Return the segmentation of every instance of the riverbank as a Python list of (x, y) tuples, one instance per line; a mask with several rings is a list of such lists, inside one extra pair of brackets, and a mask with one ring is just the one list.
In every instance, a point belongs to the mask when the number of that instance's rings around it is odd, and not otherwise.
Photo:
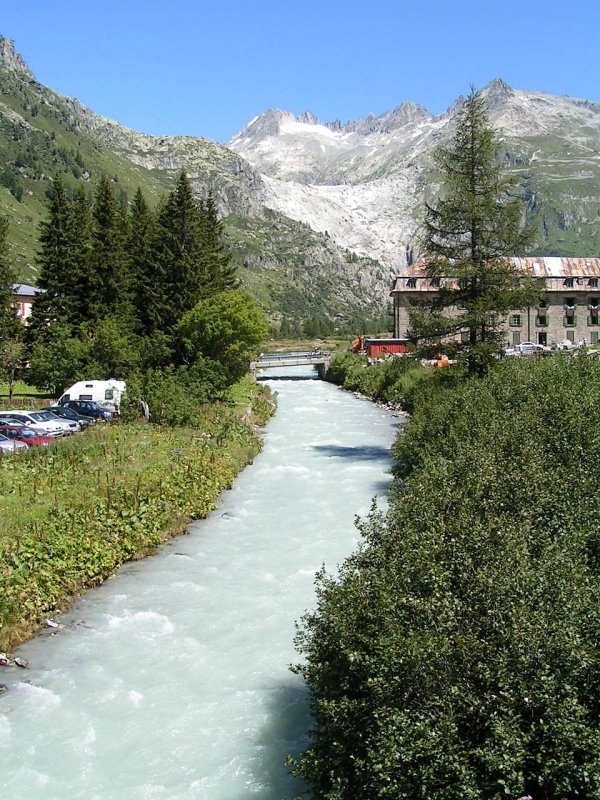
[(323, 796), (348, 785), (358, 797), (389, 796), (407, 798), (435, 796), (443, 782), (452, 797), (598, 797), (598, 700), (600, 567), (598, 525), (600, 497), (597, 467), (600, 451), (597, 418), (600, 371), (597, 361), (584, 355), (564, 358), (560, 355), (545, 360), (507, 359), (496, 363), (483, 378), (462, 378), (443, 368), (413, 392), (411, 418), (392, 449), (399, 490), (391, 493), (388, 514), (375, 513), (361, 525), (364, 541), (333, 578), (323, 574), (317, 582), (317, 612), (307, 614), (296, 640), (303, 660), (296, 670), (305, 678), (315, 713), (309, 746), (298, 762), (297, 774), (307, 780), (310, 796)]
[(51, 614), (65, 609), (76, 595), (105, 581), (122, 563), (154, 553), (160, 544), (184, 531), (191, 520), (204, 517), (217, 506), (222, 490), (230, 488), (236, 475), (262, 448), (255, 428), (264, 426), (274, 410), (263, 389), (248, 380), (235, 387), (234, 405), (218, 404), (204, 405), (200, 428), (168, 428), (137, 423), (98, 427), (82, 436), (30, 453), (23, 458), (4, 458), (0, 464), (0, 651), (6, 651), (33, 635)]
[(410, 410), (410, 398), (416, 386), (424, 380), (432, 376), (434, 370), (423, 366), (412, 358), (395, 358), (373, 364), (368, 363), (366, 356), (347, 352), (336, 354), (324, 374), (324, 379), (360, 397), (368, 399), (394, 413)]

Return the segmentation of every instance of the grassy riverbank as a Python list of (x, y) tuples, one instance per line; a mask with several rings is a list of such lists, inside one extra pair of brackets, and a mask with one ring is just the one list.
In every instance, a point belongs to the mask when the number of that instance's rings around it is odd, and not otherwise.
[(153, 553), (161, 543), (183, 531), (190, 520), (206, 516), (217, 504), (220, 493), (230, 487), (237, 473), (258, 454), (261, 444), (251, 425), (265, 425), (273, 409), (257, 386), (248, 381), (235, 387), (234, 405), (216, 404), (203, 406), (200, 428), (166, 428), (136, 423), (97, 427), (82, 435), (20, 456), (2, 459), (0, 467), (0, 652), (31, 636), (45, 618), (56, 609), (65, 609), (73, 596), (104, 581), (121, 563)]
[(325, 379), (349, 391), (357, 392), (375, 401), (388, 403), (405, 407), (407, 400), (414, 388), (423, 378), (431, 376), (433, 369), (424, 367), (416, 360), (408, 358), (395, 358), (369, 366), (366, 356), (345, 352), (334, 355), (325, 375)]

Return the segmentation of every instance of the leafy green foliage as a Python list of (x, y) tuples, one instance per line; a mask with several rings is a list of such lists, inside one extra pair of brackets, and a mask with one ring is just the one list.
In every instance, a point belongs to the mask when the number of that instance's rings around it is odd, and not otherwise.
[(350, 391), (354, 391), (378, 401), (404, 405), (405, 399), (415, 385), (420, 384), (421, 380), (429, 375), (429, 371), (412, 358), (408, 357), (396, 358), (370, 365), (366, 357), (347, 352), (338, 354), (333, 357), (325, 375), (325, 379)]
[(238, 289), (221, 292), (199, 303), (183, 317), (179, 326), (179, 331), (186, 354), (194, 361), (203, 358), (209, 359), (221, 365), (230, 384), (240, 378), (248, 370), (249, 362), (258, 355), (262, 342), (267, 338), (268, 327), (265, 315), (260, 307), (246, 291)]
[(296, 766), (315, 796), (323, 798), (370, 798), (472, 800), (530, 795), (537, 800), (596, 798), (600, 791), (600, 706), (598, 688), (600, 660), (600, 551), (597, 522), (600, 506), (597, 465), (600, 454), (597, 397), (600, 390), (600, 365), (586, 356), (570, 359), (558, 357), (533, 363), (506, 359), (480, 380), (470, 380), (456, 387), (437, 383), (425, 402), (415, 404), (413, 416), (394, 449), (403, 475), (386, 516), (375, 511), (361, 527), (365, 545), (345, 562), (338, 578), (320, 574), (317, 609), (305, 617), (297, 642), (307, 661), (297, 667), (311, 690), (314, 724), (309, 747)]
[(230, 382), (220, 364), (209, 359), (200, 358), (192, 367), (183, 366), (144, 370), (140, 374), (128, 375), (127, 388), (127, 404), (123, 410), (134, 418), (139, 417), (139, 408), (142, 401), (147, 402), (150, 419), (153, 423), (172, 427), (179, 426), (201, 426), (204, 412), (203, 404), (223, 399), (225, 392)]
[(58, 324), (53, 326), (50, 332), (45, 338), (33, 346), (30, 357), (30, 365), (28, 373), (28, 380), (39, 388), (50, 390), (54, 396), (58, 397), (65, 387), (77, 380), (85, 378), (90, 355), (89, 345), (78, 337), (74, 336), (71, 327)]

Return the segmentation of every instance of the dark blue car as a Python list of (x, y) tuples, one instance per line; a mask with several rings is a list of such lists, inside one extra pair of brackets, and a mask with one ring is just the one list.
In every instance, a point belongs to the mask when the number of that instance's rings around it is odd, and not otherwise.
[(69, 400), (60, 404), (63, 407), (71, 409), (79, 414), (101, 420), (110, 420), (115, 416), (113, 411), (103, 407), (94, 401), (78, 400)]

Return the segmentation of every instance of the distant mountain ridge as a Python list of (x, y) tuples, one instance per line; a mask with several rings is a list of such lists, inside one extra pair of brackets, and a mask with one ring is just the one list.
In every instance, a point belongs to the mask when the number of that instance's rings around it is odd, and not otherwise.
[(35, 284), (37, 269), (35, 258), (39, 223), (45, 214), (45, 195), (54, 174), (61, 172), (69, 188), (85, 183), (91, 196), (100, 173), (112, 177), (116, 194), (123, 199), (131, 199), (138, 185), (153, 206), (173, 184), (174, 177), (184, 167), (198, 196), (213, 192), (225, 221), (228, 243), (238, 265), (241, 282), (257, 296), (275, 320), (284, 313), (291, 317), (380, 316), (388, 300), (390, 277), (374, 260), (358, 256), (325, 236), (264, 207), (266, 190), (262, 177), (245, 159), (233, 151), (205, 138), (180, 136), (158, 137), (136, 132), (87, 108), (79, 100), (61, 95), (39, 83), (10, 40), (0, 37), (0, 212), (10, 216), (10, 242), (19, 280)]
[[(438, 179), (431, 156), (436, 146), (450, 138), (463, 98), (459, 97), (443, 115), (435, 116), (414, 102), (403, 103), (390, 112), (355, 121), (322, 123), (309, 111), (297, 117), (287, 111), (269, 110), (252, 121), (229, 142), (228, 146), (246, 158), (263, 176), (267, 191), (265, 205), (322, 231), (359, 253), (368, 253), (392, 268), (400, 271), (418, 248), (418, 232), (423, 202), (438, 190)], [(498, 78), (483, 89), (491, 121), (501, 134), (503, 149), (502, 157), (508, 170), (520, 177), (527, 202), (527, 218), (538, 230), (537, 254), (588, 255), (598, 252), (600, 209), (600, 103), (514, 89)]]
[[(199, 196), (212, 191), (225, 218), (231, 248), (243, 281), (273, 314), (329, 315), (376, 312), (386, 306), (392, 279), (418, 256), (423, 203), (435, 197), (440, 186), (432, 155), (437, 145), (449, 140), (463, 97), (459, 97), (443, 114), (436, 116), (414, 101), (402, 103), (391, 111), (357, 120), (322, 122), (309, 111), (298, 116), (273, 108), (254, 118), (225, 147), (205, 138), (182, 136), (157, 137), (139, 133), (91, 111), (76, 99), (65, 97), (40, 84), (9, 40), (0, 37), (0, 164), (0, 210), (12, 216), (11, 238), (21, 280), (35, 282), (34, 254), (37, 226), (44, 213), (44, 196), (54, 172), (63, 171), (73, 187), (85, 181), (92, 188), (100, 172), (114, 176), (116, 192), (130, 198), (139, 184), (152, 204), (165, 192), (179, 170), (185, 167)], [(524, 214), (538, 234), (532, 255), (589, 256), (599, 253), (600, 237), (600, 103), (514, 89), (497, 78), (484, 89), (491, 121), (501, 133), (504, 166), (520, 179), (526, 201)]]

